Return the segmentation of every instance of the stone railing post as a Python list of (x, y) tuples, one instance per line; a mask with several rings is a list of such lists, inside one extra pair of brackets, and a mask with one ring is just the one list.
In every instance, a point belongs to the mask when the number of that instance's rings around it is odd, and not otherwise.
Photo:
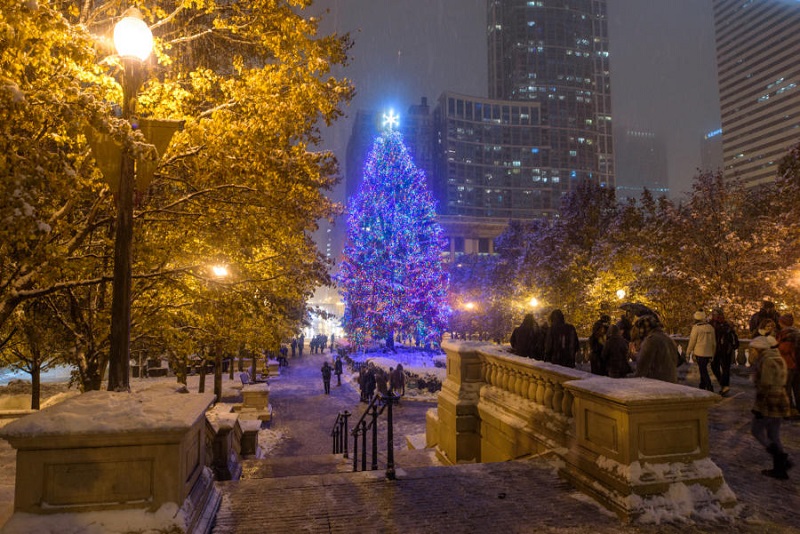
[(447, 376), (438, 397), (438, 408), (427, 411), (426, 418), (426, 438), (427, 446), (436, 446), (439, 453), (447, 462), (454, 463), (475, 462), (481, 460), (480, 420), (477, 409), (480, 389), (485, 383), (484, 378), (488, 381), (498, 381), (497, 370), (483, 369), (481, 359), (476, 349), (482, 344), (472, 342), (464, 343), (444, 342), (443, 347), (447, 355)]

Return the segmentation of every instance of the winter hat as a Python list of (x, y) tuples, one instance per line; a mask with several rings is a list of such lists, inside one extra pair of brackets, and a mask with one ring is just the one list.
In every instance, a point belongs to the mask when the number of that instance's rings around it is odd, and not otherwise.
[(699, 310), (694, 313), (694, 320), (698, 321), (702, 321), (706, 320), (706, 316), (704, 312), (701, 310)]
[(768, 349), (777, 346), (778, 342), (773, 336), (758, 336), (751, 341), (749, 347), (753, 349), (762, 350)]
[(779, 317), (779, 324), (782, 326), (788, 327), (792, 326), (794, 321), (793, 316), (792, 314), (785, 314)]

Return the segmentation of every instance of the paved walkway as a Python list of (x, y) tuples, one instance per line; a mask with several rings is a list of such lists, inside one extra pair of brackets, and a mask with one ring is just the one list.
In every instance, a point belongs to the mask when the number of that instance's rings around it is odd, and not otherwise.
[[(740, 503), (735, 520), (723, 523), (698, 522), (692, 524), (626, 525), (558, 478), (554, 467), (541, 460), (437, 467), (411, 467), (418, 464), (411, 456), (407, 463), (397, 460), (397, 481), (386, 481), (382, 471), (349, 473), (342, 460), (331, 456), (329, 432), (337, 411), (346, 409), (360, 413), (365, 405), (358, 403), (358, 394), (350, 385), (332, 386), (330, 396), (323, 395), (320, 370), (324, 358), (317, 355), (291, 361), (291, 365), (271, 387), (270, 400), (276, 413), (272, 428), (285, 432), (290, 437), (273, 453), (275, 459), (260, 466), (250, 463), (244, 473), (251, 478), (218, 484), (224, 497), (213, 533), (370, 532), (453, 532), (501, 532), (505, 533), (556, 532), (587, 534), (622, 532), (649, 533), (724, 532), (759, 533), (800, 533), (800, 495), (797, 482), (800, 473), (793, 473), (794, 480), (782, 482), (759, 475), (766, 462), (766, 454), (749, 435), (752, 388), (743, 376), (734, 377), (732, 395), (710, 411), (711, 457), (720, 466)], [(431, 404), (406, 402), (397, 411), (396, 447), (403, 447), (404, 435), (424, 432), (424, 414)], [(787, 448), (800, 458), (800, 422), (786, 422), (782, 433)], [(697, 381), (692, 370), (683, 380), (689, 385)], [(295, 464), (290, 456), (308, 456)]]

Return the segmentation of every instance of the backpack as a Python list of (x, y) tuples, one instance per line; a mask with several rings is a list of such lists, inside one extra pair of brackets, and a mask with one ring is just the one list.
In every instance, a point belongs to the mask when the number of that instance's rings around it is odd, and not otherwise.
[(716, 354), (719, 355), (731, 354), (737, 350), (739, 346), (738, 336), (732, 326), (728, 322), (724, 322), (715, 327), (717, 333), (716, 338), (717, 345), (716, 348)]

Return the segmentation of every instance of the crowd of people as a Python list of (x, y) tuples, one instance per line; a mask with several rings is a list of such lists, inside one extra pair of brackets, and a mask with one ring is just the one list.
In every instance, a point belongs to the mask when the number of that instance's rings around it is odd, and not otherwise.
[[(733, 325), (727, 321), (722, 308), (714, 308), (709, 316), (702, 310), (696, 310), (686, 350), (683, 354), (673, 339), (665, 333), (659, 317), (653, 311), (636, 315), (626, 311), (614, 325), (609, 315), (602, 315), (594, 325), (588, 340), (589, 361), (592, 373), (622, 379), (630, 375), (677, 383), (678, 377), (677, 368), (686, 361), (695, 360), (700, 375), (699, 388), (714, 392), (713, 375), (722, 396), (730, 395), (730, 372), (739, 347), (739, 339)], [(772, 468), (763, 470), (763, 474), (779, 479), (787, 479), (792, 463), (780, 440), (780, 426), (783, 419), (800, 418), (800, 370), (797, 364), (800, 353), (800, 330), (794, 327), (793, 314), (779, 315), (773, 302), (765, 300), (749, 322), (750, 340), (748, 354), (752, 381), (755, 387), (755, 399), (751, 432), (772, 458)], [(511, 336), (512, 350), (519, 355), (573, 368), (582, 355), (575, 327), (567, 323), (561, 310), (554, 310), (543, 324), (537, 323), (533, 314), (527, 314)]]

